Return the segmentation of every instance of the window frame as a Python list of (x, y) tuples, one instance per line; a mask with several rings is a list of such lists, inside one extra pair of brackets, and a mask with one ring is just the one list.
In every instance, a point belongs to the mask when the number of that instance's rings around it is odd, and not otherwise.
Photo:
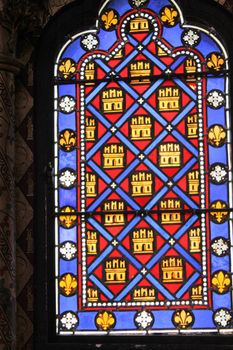
[[(148, 344), (148, 350), (153, 337), (134, 337), (130, 336), (124, 337), (92, 337), (64, 336), (57, 336), (55, 332), (55, 298), (54, 273), (55, 269), (54, 248), (54, 219), (53, 214), (54, 202), (53, 179), (53, 164), (54, 150), (53, 135), (54, 121), (53, 116), (54, 104), (53, 100), (54, 88), (54, 65), (58, 52), (69, 37), (77, 33), (94, 27), (101, 1), (86, 0), (82, 1), (76, 1), (64, 7), (52, 18), (44, 29), (36, 50), (35, 81), (35, 163), (36, 185), (35, 210), (35, 249), (36, 253), (35, 260), (35, 315), (34, 319), (35, 331), (34, 341), (35, 349), (39, 349), (43, 346), (47, 349), (53, 349), (76, 348), (78, 343), (80, 348), (87, 348), (87, 344), (112, 343), (129, 344)], [(233, 30), (232, 26), (233, 16), (212, 0), (195, 0), (195, 4), (192, 0), (178, 0), (178, 5), (182, 8), (185, 20), (190, 24), (213, 27), (228, 51), (230, 67), (233, 67), (233, 43)], [(223, 349), (233, 343), (233, 335), (189, 336), (168, 336), (154, 335), (152, 343), (161, 344), (162, 349), (172, 343), (172, 349), (180, 349), (182, 345), (195, 344), (206, 349)], [(233, 91), (233, 70), (230, 69), (229, 75), (230, 79), (230, 92)], [(233, 93), (230, 97), (230, 103), (233, 107)]]

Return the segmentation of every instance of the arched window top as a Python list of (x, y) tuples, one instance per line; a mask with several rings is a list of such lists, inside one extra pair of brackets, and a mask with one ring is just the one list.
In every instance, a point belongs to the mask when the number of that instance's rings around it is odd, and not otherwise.
[(232, 331), (231, 251), (232, 239), (232, 186), (228, 54), (222, 42), (212, 30), (185, 22), (180, 8), (174, 0), (114, 0), (105, 2), (100, 9), (96, 28), (72, 36), (61, 49), (55, 64), (54, 111), (55, 227), (56, 331), (57, 335), (151, 335), (168, 333), (177, 334), (219, 334)]

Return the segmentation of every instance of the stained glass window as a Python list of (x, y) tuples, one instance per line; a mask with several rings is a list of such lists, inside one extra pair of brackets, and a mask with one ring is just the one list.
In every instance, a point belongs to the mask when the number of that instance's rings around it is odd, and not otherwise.
[(55, 246), (56, 269), (55, 273), (56, 293), (56, 334), (61, 335), (123, 335), (232, 333), (232, 272), (231, 268), (232, 216), (232, 187), (229, 101), (228, 54), (222, 43), (212, 31), (185, 22), (180, 8), (174, 0), (107, 0), (100, 9), (96, 28), (70, 37), (59, 53), (55, 66), (54, 158), (55, 166)]

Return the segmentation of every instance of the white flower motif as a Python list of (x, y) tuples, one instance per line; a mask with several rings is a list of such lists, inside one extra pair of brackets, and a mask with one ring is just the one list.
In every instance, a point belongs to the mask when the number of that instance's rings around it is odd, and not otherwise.
[(153, 323), (154, 319), (153, 314), (151, 312), (147, 311), (137, 312), (135, 319), (135, 322), (138, 328), (145, 329), (149, 328)]
[(68, 169), (64, 169), (61, 173), (59, 179), (61, 186), (66, 187), (64, 188), (69, 188), (73, 186), (75, 182), (77, 177), (74, 172)]
[(214, 316), (214, 320), (217, 326), (225, 328), (226, 327), (227, 327), (232, 319), (232, 317), (230, 313), (227, 309), (221, 309), (217, 310)]
[(140, 7), (144, 5), (148, 0), (132, 0), (132, 5), (136, 7)]
[(77, 316), (73, 313), (72, 312), (62, 313), (60, 321), (62, 329), (69, 330), (67, 331), (74, 329), (78, 324), (78, 320)]
[(75, 109), (76, 102), (75, 99), (71, 96), (63, 96), (60, 100), (59, 102), (59, 106), (62, 112), (66, 113), (70, 113), (74, 111)]
[(72, 242), (65, 242), (65, 243), (61, 245), (59, 250), (61, 255), (63, 259), (70, 260), (74, 259), (77, 253), (77, 249), (76, 245)]
[(99, 43), (97, 38), (98, 37), (92, 34), (87, 34), (85, 35), (84, 35), (81, 41), (81, 43), (83, 47), (85, 50), (89, 50), (89, 51), (93, 50), (97, 48)]
[(213, 250), (213, 251), (216, 255), (220, 257), (220, 256), (224, 256), (227, 252), (229, 250), (229, 246), (226, 240), (222, 238), (219, 238), (214, 240), (211, 246)]
[(207, 97), (207, 101), (210, 106), (214, 108), (218, 108), (222, 107), (225, 101), (224, 96), (222, 92), (218, 90), (214, 90), (210, 91)]
[(186, 31), (185, 31), (183, 35), (183, 41), (184, 41), (186, 45), (188, 45), (192, 47), (198, 44), (200, 37), (199, 33), (198, 32), (191, 29), (190, 29)]
[(222, 166), (219, 164), (218, 164), (213, 167), (210, 173), (211, 180), (217, 183), (221, 183), (225, 181), (227, 178), (227, 172), (224, 166)]

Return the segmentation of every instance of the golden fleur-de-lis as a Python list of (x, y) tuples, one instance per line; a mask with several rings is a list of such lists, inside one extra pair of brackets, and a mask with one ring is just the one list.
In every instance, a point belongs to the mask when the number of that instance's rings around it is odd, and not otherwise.
[(219, 200), (211, 204), (211, 209), (215, 209), (217, 211), (210, 212), (211, 217), (218, 223), (222, 223), (226, 218), (228, 216), (228, 212), (221, 209), (225, 209), (227, 207), (226, 203), (223, 202)]
[(178, 310), (180, 311), (176, 311), (173, 317), (174, 322), (177, 327), (182, 329), (186, 329), (191, 326), (194, 320), (194, 318), (191, 312), (190, 311), (182, 310)]
[(96, 323), (99, 329), (106, 331), (113, 327), (115, 324), (115, 318), (113, 314), (109, 312), (105, 311), (99, 313), (96, 318)]
[(172, 7), (166, 7), (162, 10), (161, 15), (161, 19), (164, 23), (169, 25), (170, 26), (174, 26), (176, 24), (176, 20), (178, 16), (178, 12)]
[(67, 129), (60, 133), (59, 140), (59, 144), (64, 150), (68, 152), (69, 151), (73, 150), (76, 144), (76, 139), (75, 132)]
[(75, 212), (75, 209), (69, 206), (68, 206), (61, 208), (61, 213), (64, 213), (64, 215), (60, 215), (59, 218), (61, 225), (65, 226), (64, 227), (69, 229), (70, 228), (74, 226), (76, 221), (77, 217), (75, 214), (71, 214)]
[(58, 68), (59, 70), (59, 71), (64, 78), (65, 79), (66, 79), (73, 75), (76, 71), (76, 66), (74, 61), (70, 59), (64, 59), (60, 64)]
[(101, 19), (104, 24), (104, 28), (107, 30), (114, 26), (118, 23), (118, 19), (117, 14), (112, 10), (108, 10), (110, 11), (106, 11), (101, 17)]
[(61, 277), (59, 284), (60, 288), (64, 291), (64, 294), (68, 296), (72, 295), (75, 291), (77, 287), (77, 279), (75, 277), (68, 273)]
[(229, 274), (224, 271), (220, 271), (216, 273), (215, 273), (212, 278), (212, 284), (214, 288), (218, 293), (223, 294), (227, 292), (228, 292), (229, 288), (231, 285), (231, 280)]
[(216, 147), (220, 147), (224, 142), (226, 138), (226, 132), (224, 128), (222, 126), (218, 125), (213, 125), (209, 130), (208, 137), (210, 144)]
[(217, 53), (213, 53), (208, 57), (207, 62), (207, 66), (208, 68), (216, 71), (220, 71), (223, 67), (225, 62), (223, 57), (221, 56), (222, 55)]

